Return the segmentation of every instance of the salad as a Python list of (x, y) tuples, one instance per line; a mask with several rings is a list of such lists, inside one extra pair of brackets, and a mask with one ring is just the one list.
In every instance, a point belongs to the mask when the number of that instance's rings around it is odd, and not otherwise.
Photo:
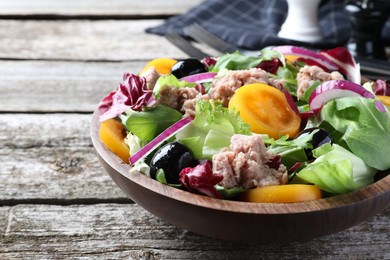
[(238, 52), (227, 53), (219, 57), (207, 57), (202, 60), (192, 59), (177, 60), (168, 58), (158, 58), (151, 61), (137, 74), (125, 73), (121, 84), (99, 103), (100, 138), (107, 148), (131, 165), (130, 175), (136, 170), (166, 185), (215, 198), (257, 202), (298, 202), (346, 193), (365, 187), (387, 173), (390, 166), (390, 112), (390, 86), (383, 80), (370, 81), (361, 77), (359, 65), (345, 48), (316, 51), (294, 46), (280, 46), (263, 49), (251, 57)]

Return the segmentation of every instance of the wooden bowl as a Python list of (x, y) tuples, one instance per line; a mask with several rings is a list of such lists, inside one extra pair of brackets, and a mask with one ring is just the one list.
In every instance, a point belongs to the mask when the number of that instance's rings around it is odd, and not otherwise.
[(337, 196), (307, 202), (293, 203), (250, 203), (215, 199), (200, 195), (194, 194), (164, 185), (140, 173), (129, 174), (130, 165), (126, 164), (118, 157), (107, 149), (98, 137), (98, 111), (94, 112), (91, 125), (91, 138), (97, 154), (105, 169), (118, 186), (135, 202), (156, 216), (174, 225), (196, 233), (220, 239), (244, 242), (267, 243), (277, 243), (307, 240), (341, 231), (357, 224), (373, 216), (390, 205), (390, 174), (372, 184), (360, 190)]

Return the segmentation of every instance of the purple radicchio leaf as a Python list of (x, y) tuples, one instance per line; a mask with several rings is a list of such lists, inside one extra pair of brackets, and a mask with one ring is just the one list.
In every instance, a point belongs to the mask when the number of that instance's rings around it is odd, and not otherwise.
[(217, 64), (217, 59), (213, 57), (205, 57), (201, 62), (205, 65), (208, 70), (211, 66), (215, 66), (216, 62)]
[(154, 101), (152, 90), (148, 90), (146, 86), (146, 79), (130, 73), (125, 73), (123, 77), (124, 84), (120, 84), (115, 91), (112, 92), (101, 101), (99, 105), (99, 109), (101, 114), (99, 120), (101, 122), (111, 118), (114, 118), (129, 109), (137, 111), (141, 111), (145, 107), (150, 106)]
[(263, 61), (259, 64), (256, 67), (273, 74), (277, 74), (277, 71), (279, 67), (283, 66), (282, 62), (277, 58), (273, 58), (272, 60), (267, 60)]
[(375, 95), (379, 95), (390, 96), (390, 84), (388, 83), (384, 80), (379, 79), (377, 80), (376, 80), (373, 86), (373, 90)]
[(277, 154), (267, 162), (266, 163), (267, 166), (272, 169), (278, 170), (281, 164), (281, 156)]
[(194, 167), (188, 167), (181, 170), (180, 175), (179, 182), (188, 190), (192, 192), (206, 195), (210, 197), (221, 198), (221, 196), (216, 189), (215, 186), (217, 184), (223, 179), (223, 176), (219, 174), (213, 174), (211, 167), (211, 162), (207, 161), (206, 163), (198, 165)]

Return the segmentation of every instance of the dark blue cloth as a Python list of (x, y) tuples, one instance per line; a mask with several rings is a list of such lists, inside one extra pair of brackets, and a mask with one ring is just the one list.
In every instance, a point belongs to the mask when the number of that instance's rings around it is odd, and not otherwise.
[[(320, 24), (324, 38), (321, 42), (309, 44), (279, 38), (277, 34), (286, 18), (288, 5), (285, 0), (207, 0), (191, 9), (184, 14), (172, 17), (168, 19), (161, 25), (151, 28), (146, 29), (146, 32), (156, 34), (163, 35), (172, 30), (184, 36), (188, 36), (182, 29), (196, 22), (197, 23), (222, 39), (239, 48), (257, 50), (270, 45), (293, 44), (302, 44), (309, 47), (324, 48), (328, 48), (346, 44), (350, 36), (351, 31), (351, 27), (349, 19), (344, 8), (344, 1), (338, 0), (323, 0), (320, 5), (319, 10), (319, 16)], [(390, 21), (388, 21), (384, 29), (383, 35), (387, 36), (386, 41), (390, 42)]]

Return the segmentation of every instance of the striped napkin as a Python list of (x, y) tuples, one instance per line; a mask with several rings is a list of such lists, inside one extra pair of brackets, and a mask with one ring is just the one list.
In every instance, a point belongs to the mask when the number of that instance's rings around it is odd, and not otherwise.
[[(320, 24), (324, 38), (321, 42), (313, 43), (305, 43), (279, 38), (277, 35), (282, 25), (286, 18), (288, 6), (285, 0), (207, 0), (198, 5), (181, 15), (174, 16), (168, 19), (161, 25), (151, 28), (147, 28), (145, 32), (161, 35), (163, 35), (172, 30), (184, 36), (187, 36), (183, 29), (187, 26), (196, 23), (200, 25), (212, 33), (231, 44), (239, 48), (253, 50), (257, 50), (267, 46), (287, 44), (302, 45), (315, 48), (330, 48), (346, 44), (350, 36), (351, 28), (349, 19), (344, 8), (344, 1), (338, 0), (323, 0), (319, 7), (319, 18)], [(390, 20), (388, 20), (383, 30), (382, 34), (385, 42), (390, 43)]]

